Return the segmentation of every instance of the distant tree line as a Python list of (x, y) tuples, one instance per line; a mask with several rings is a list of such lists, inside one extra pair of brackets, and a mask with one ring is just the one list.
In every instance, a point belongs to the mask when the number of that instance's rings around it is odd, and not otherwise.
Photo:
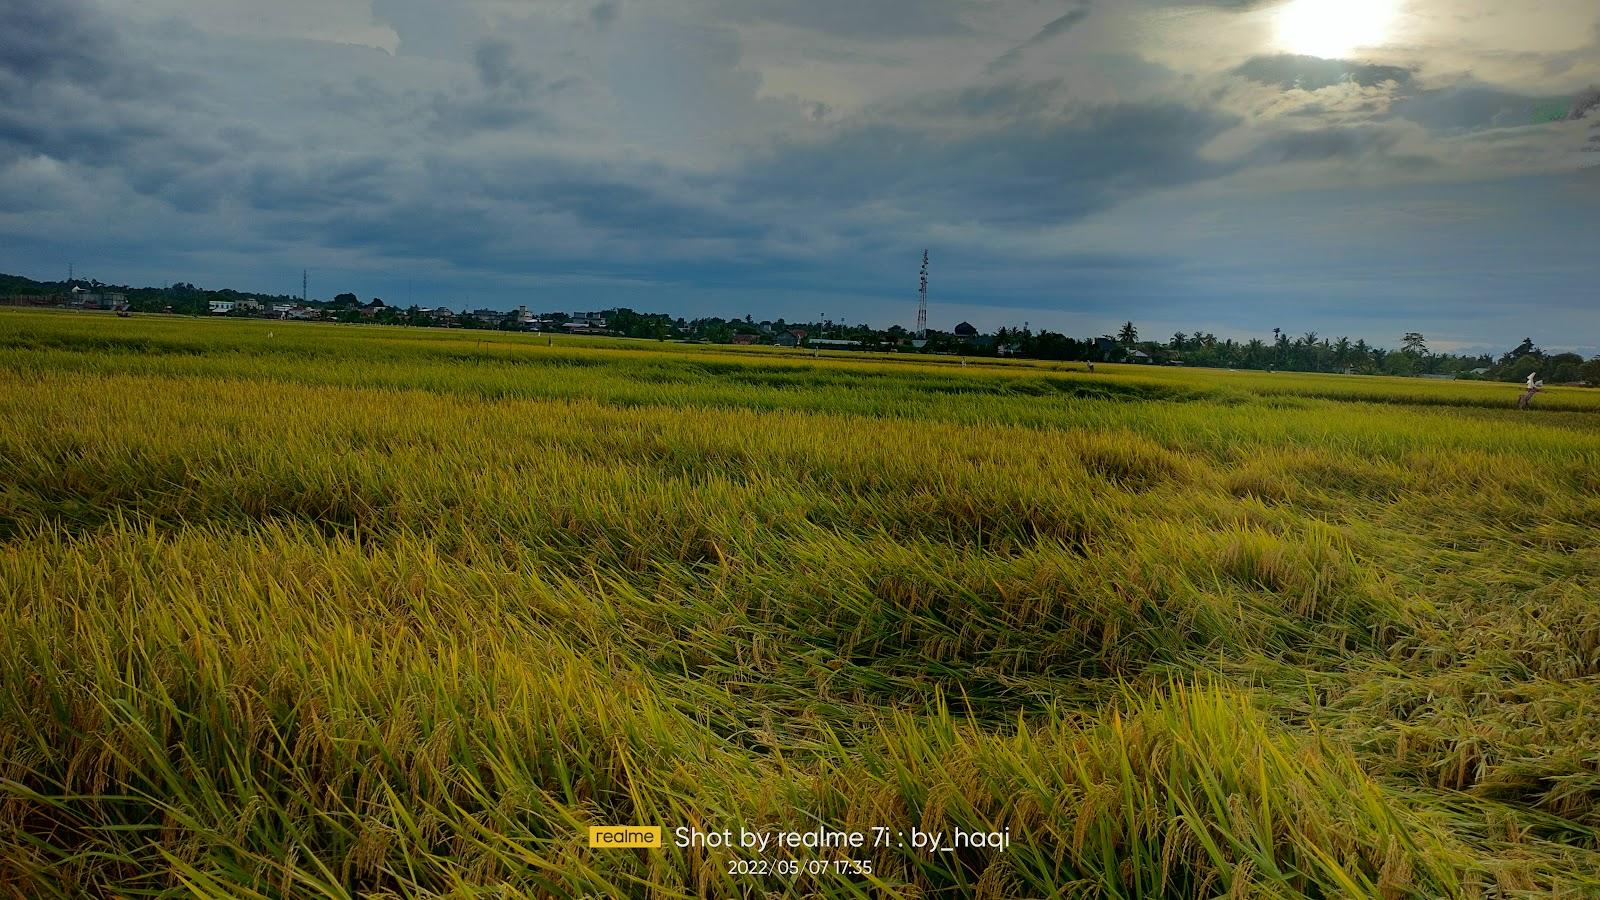
[[(1062, 361), (1101, 361), (1285, 371), (1449, 377), (1519, 382), (1534, 373), (1552, 384), (1584, 383), (1600, 387), (1600, 355), (1588, 360), (1572, 352), (1547, 354), (1528, 337), (1502, 355), (1433, 353), (1420, 332), (1403, 333), (1396, 350), (1341, 336), (1331, 339), (1310, 331), (1295, 337), (1275, 327), (1272, 340), (1219, 338), (1208, 331), (1178, 332), (1165, 342), (1141, 340), (1136, 324), (1127, 321), (1115, 335), (1078, 338), (1047, 330), (1005, 327), (986, 335), (964, 325), (953, 332), (930, 330), (922, 341), (901, 325), (879, 330), (865, 324), (837, 323), (826, 317), (816, 321), (756, 320), (751, 316), (685, 318), (618, 307), (602, 311), (606, 333), (630, 338), (717, 343), (786, 343), (789, 335), (802, 348), (815, 340), (843, 341), (860, 350), (946, 354), (974, 357), (1007, 357)], [(0, 273), (0, 296), (61, 296), (76, 287), (125, 293), (131, 311), (199, 315), (209, 313), (212, 301), (238, 301), (250, 296), (266, 305), (301, 302), (297, 295), (247, 294), (228, 289), (207, 291), (184, 281), (160, 288), (113, 287), (96, 281), (40, 282)], [(305, 305), (334, 321), (416, 326), (440, 326), (436, 308), (390, 306), (345, 292), (328, 301), (309, 300)], [(457, 328), (527, 330), (527, 326), (511, 314), (478, 316), (464, 309), (447, 324)], [(559, 329), (572, 319), (565, 311), (538, 313), (539, 328)]]

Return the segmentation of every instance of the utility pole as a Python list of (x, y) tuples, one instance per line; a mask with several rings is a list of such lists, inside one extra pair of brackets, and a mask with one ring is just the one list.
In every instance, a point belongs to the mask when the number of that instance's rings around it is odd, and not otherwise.
[(929, 261), (929, 252), (925, 249), (922, 260), (920, 275), (919, 304), (916, 329), (918, 339), (926, 339), (927, 325), (927, 308)]
[(303, 269), (302, 276), (302, 304), (304, 305), (308, 300), (308, 270)]

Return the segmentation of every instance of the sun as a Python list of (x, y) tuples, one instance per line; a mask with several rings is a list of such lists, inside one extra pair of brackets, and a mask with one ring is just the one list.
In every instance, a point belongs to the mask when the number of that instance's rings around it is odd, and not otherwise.
[(1388, 38), (1397, 13), (1398, 0), (1292, 0), (1276, 10), (1276, 28), (1278, 45), (1285, 51), (1293, 54), (1326, 58), (1345, 58), (1357, 49), (1379, 45)]

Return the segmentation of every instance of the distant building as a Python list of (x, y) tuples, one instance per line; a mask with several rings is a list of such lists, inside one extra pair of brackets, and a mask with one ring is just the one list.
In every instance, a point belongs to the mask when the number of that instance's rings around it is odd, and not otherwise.
[(208, 302), (210, 314), (218, 314), (223, 315), (231, 313), (237, 308), (237, 302), (229, 300), (212, 300)]
[(456, 314), (449, 307), (441, 306), (429, 311), (429, 315), (436, 320), (453, 320)]
[(1133, 349), (1127, 355), (1128, 362), (1139, 364), (1148, 364), (1152, 362), (1152, 357), (1143, 350)]
[(471, 313), (471, 317), (477, 321), (484, 324), (499, 324), (507, 314), (501, 311), (483, 308), (476, 310)]
[(118, 308), (126, 305), (126, 295), (119, 293), (102, 293), (86, 291), (75, 285), (68, 294), (68, 305), (73, 308), (88, 309), (109, 309)]
[(808, 343), (809, 346), (821, 349), (857, 349), (863, 347), (863, 342), (854, 340), (830, 339), (811, 339)]
[(736, 345), (743, 345), (745, 346), (757, 344), (757, 334), (737, 333), (732, 336), (732, 343)]
[(794, 347), (798, 346), (799, 340), (792, 332), (785, 331), (774, 336), (772, 343), (774, 346), (787, 347)]
[(979, 333), (976, 327), (964, 321), (955, 326), (954, 333), (960, 339), (967, 340), (976, 337)]
[(590, 311), (572, 312), (567, 318), (566, 322), (560, 324), (560, 328), (568, 333), (579, 334), (601, 334), (606, 333), (607, 323), (605, 317), (601, 313)]

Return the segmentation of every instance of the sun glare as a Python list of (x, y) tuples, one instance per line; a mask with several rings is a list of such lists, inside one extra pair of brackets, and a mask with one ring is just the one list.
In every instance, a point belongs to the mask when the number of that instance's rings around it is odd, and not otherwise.
[(1291, 0), (1276, 11), (1277, 40), (1281, 48), (1289, 53), (1326, 58), (1345, 58), (1355, 50), (1380, 44), (1387, 39), (1396, 14), (1397, 0)]

